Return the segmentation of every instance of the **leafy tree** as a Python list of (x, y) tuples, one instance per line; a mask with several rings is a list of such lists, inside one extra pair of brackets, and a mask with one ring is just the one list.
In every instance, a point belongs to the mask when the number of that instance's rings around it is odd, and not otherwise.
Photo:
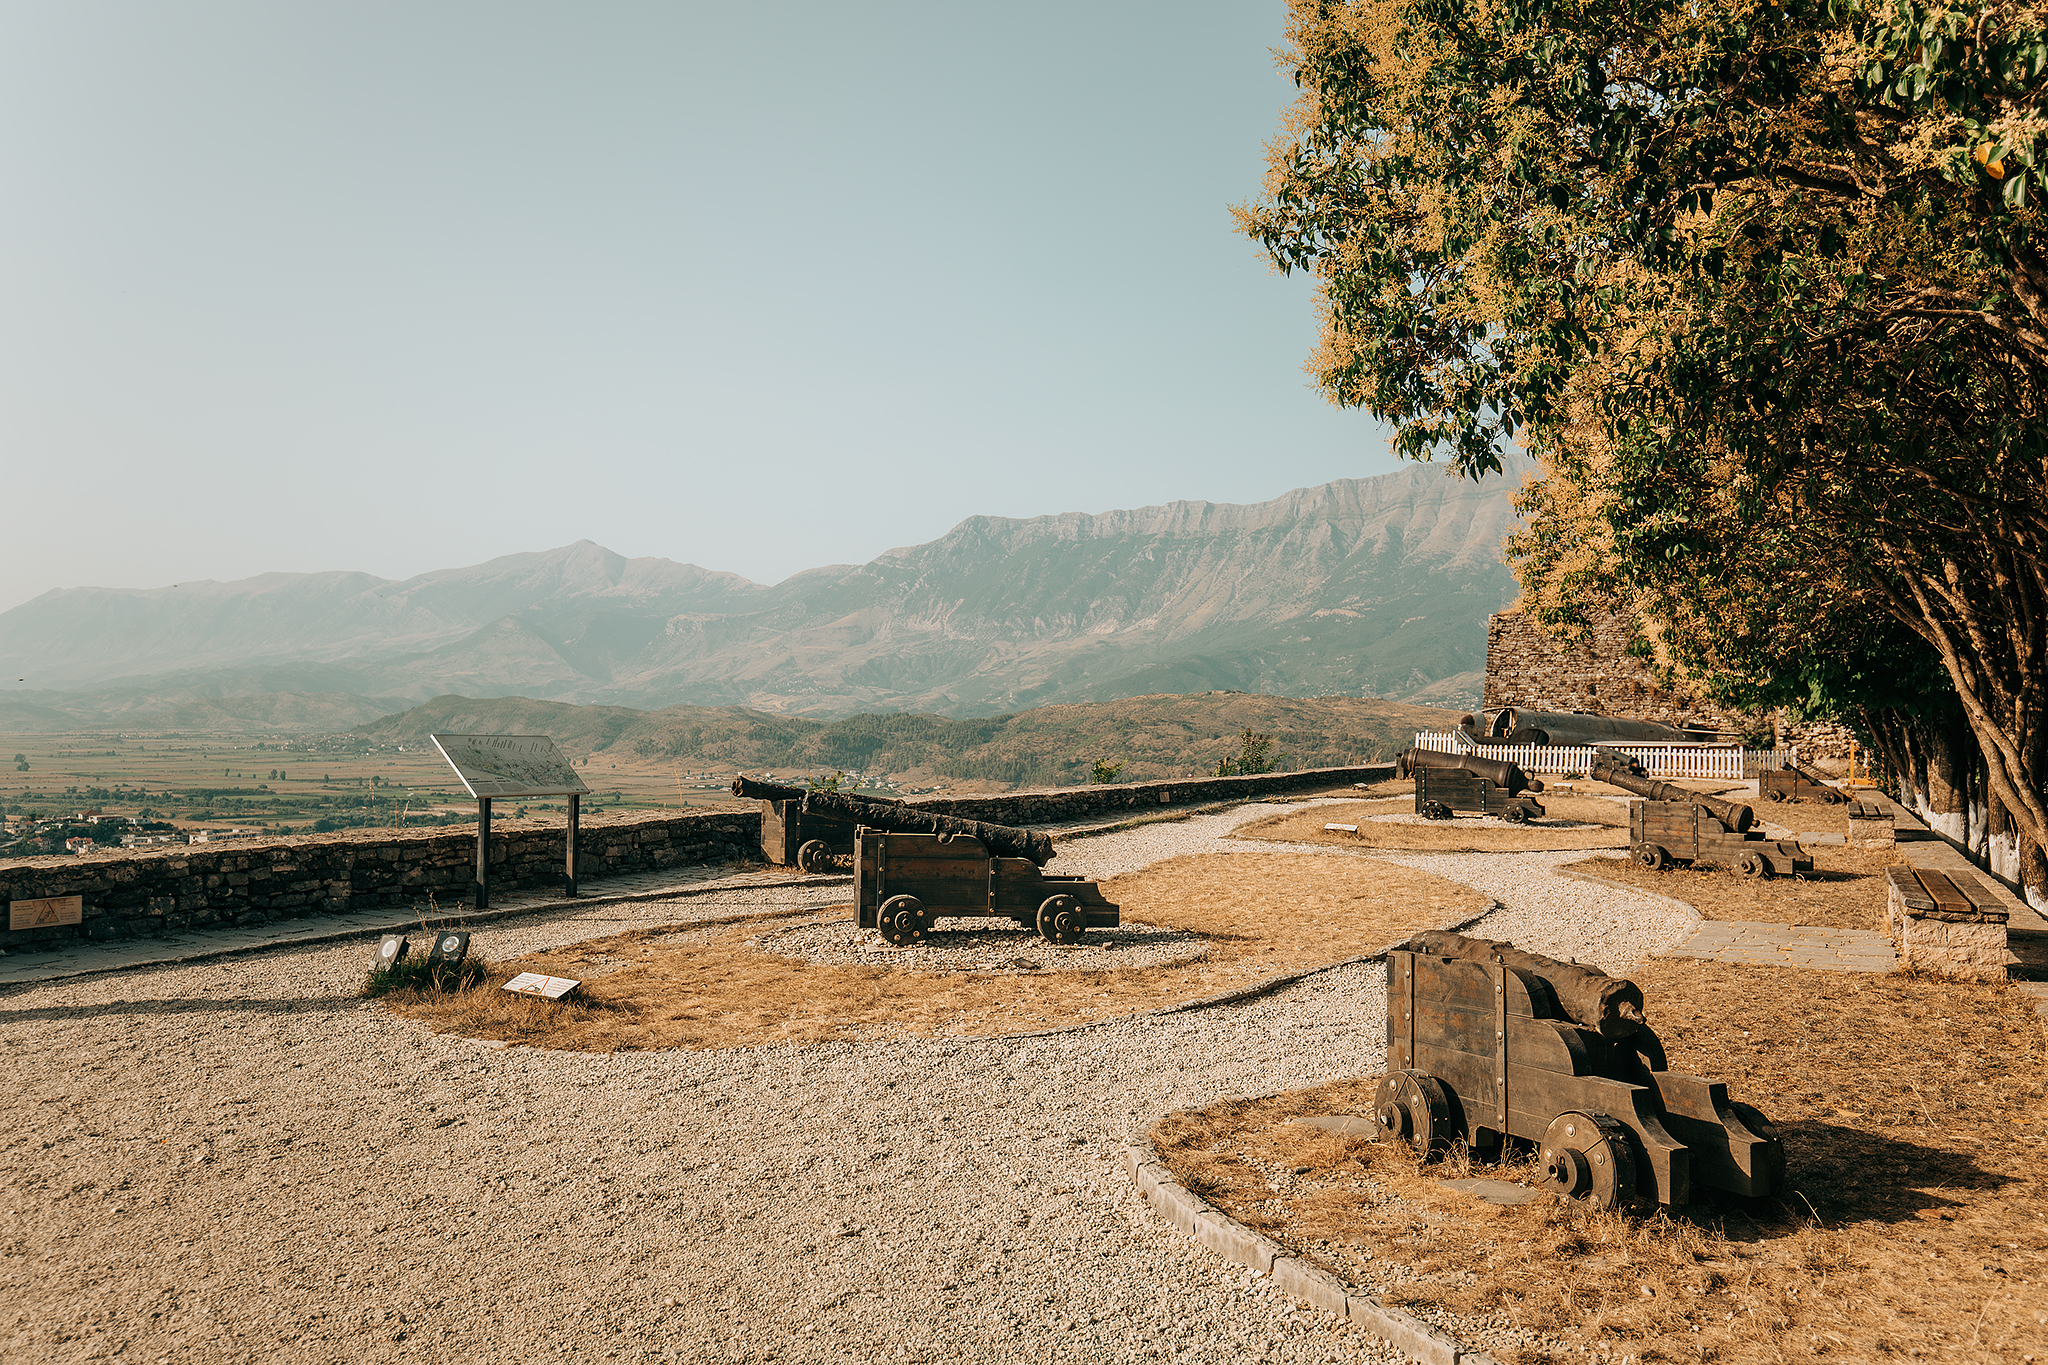
[(1270, 734), (1258, 733), (1246, 728), (1239, 731), (1239, 751), (1237, 755), (1220, 760), (1215, 771), (1215, 776), (1252, 775), (1272, 771), (1275, 764), (1269, 759), (1272, 740)]
[[(1532, 0), (1490, 7), (1450, 0), (1292, 0), (1289, 36), (1301, 101), (1273, 156), (1263, 199), (1239, 216), (1281, 267), (1317, 275), (1325, 335), (1310, 367), (1330, 396), (1394, 422), (1396, 450), (1477, 476), (1500, 469), (1507, 442), (1524, 441), (1546, 473), (1523, 497), (1530, 524), (1510, 545), (1532, 614), (1567, 634), (1603, 606), (1639, 613), (1652, 624), (1657, 659), (1682, 673), (1763, 692), (1817, 681), (1800, 667), (1802, 633), (1838, 640), (1881, 618), (1898, 623), (1938, 659), (1983, 762), (1988, 793), (2021, 836), (2029, 891), (2048, 888), (2048, 462), (2048, 266), (2042, 206), (2048, 191), (2048, 37), (2038, 8), (1988, 2), (1940, 8), (1904, 0)], [(1828, 687), (1882, 683), (1838, 672)]]
[(1091, 781), (1096, 784), (1110, 784), (1117, 781), (1120, 773), (1125, 765), (1121, 762), (1113, 765), (1099, 759), (1094, 761), (1091, 773)]

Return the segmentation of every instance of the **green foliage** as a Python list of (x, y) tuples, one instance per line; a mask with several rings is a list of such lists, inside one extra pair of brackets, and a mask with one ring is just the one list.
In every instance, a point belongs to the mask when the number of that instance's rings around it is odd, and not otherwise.
[(844, 770), (836, 771), (831, 777), (823, 779), (812, 778), (808, 779), (806, 785), (810, 791), (835, 792), (839, 791), (847, 776)]
[(1215, 776), (1231, 776), (1254, 775), (1272, 771), (1276, 764), (1268, 757), (1273, 743), (1270, 734), (1255, 732), (1247, 728), (1239, 731), (1239, 752), (1233, 757), (1226, 757), (1218, 761)]
[(1396, 449), (1418, 459), (1441, 453), (1473, 477), (1496, 469), (1509, 440), (1525, 441), (1547, 473), (1522, 499), (1528, 525), (1510, 543), (1529, 612), (1566, 635), (1609, 608), (1650, 620), (1654, 661), (1729, 697), (1779, 698), (1821, 713), (1946, 704), (1927, 663), (1937, 661), (1985, 754), (1991, 788), (2035, 844), (2048, 838), (2048, 679), (2037, 666), (2048, 641), (2048, 257), (2042, 241), (2048, 170), (2048, 40), (2036, 8), (1995, 2), (1938, 7), (1901, 0), (1641, 0), (1475, 6), (1450, 0), (1293, 0), (1289, 35), (1302, 102), (1274, 156), (1266, 198), (1239, 218), (1281, 267), (1317, 277), (1326, 328), (1313, 368), (1330, 396), (1396, 423)]
[(1093, 763), (1091, 774), (1091, 782), (1095, 784), (1108, 784), (1116, 782), (1124, 766), (1124, 763), (1111, 764), (1099, 759)]
[(473, 951), (458, 964), (430, 963), (424, 953), (417, 957), (407, 957), (388, 967), (373, 967), (369, 970), (361, 993), (368, 998), (399, 991), (412, 991), (426, 993), (453, 993), (476, 989), (484, 985), (490, 973), (488, 963)]

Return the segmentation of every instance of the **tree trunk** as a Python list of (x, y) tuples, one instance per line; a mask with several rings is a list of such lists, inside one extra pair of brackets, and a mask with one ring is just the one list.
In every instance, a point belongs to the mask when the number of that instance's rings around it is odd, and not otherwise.
[(1975, 745), (1960, 716), (1935, 715), (1918, 728), (1923, 739), (1925, 758), (1924, 802), (1920, 815), (1929, 828), (1960, 846), (1968, 847), (1968, 796), (1969, 774), (1975, 758)]
[(2014, 885), (2019, 884), (2020, 862), (2016, 837), (2009, 814), (2003, 804), (1993, 795), (1988, 800), (1988, 829), (1986, 865), (1992, 874)]

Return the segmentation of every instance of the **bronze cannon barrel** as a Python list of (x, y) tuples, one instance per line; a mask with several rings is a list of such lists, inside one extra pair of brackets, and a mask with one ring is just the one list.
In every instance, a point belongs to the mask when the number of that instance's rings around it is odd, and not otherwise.
[(1634, 793), (1650, 800), (1694, 804), (1708, 811), (1735, 833), (1746, 833), (1755, 821), (1751, 806), (1691, 791), (1673, 784), (1633, 773), (1620, 763), (1602, 757), (1593, 765), (1591, 774), (1594, 779)]
[(1009, 826), (937, 814), (906, 805), (900, 801), (871, 798), (844, 792), (814, 791), (759, 782), (738, 775), (730, 788), (737, 798), (801, 802), (802, 813), (826, 816), (893, 833), (924, 833), (971, 836), (981, 842), (992, 856), (1025, 858), (1041, 867), (1057, 855), (1051, 839), (1045, 834)]
[(1446, 753), (1412, 748), (1400, 755), (1397, 761), (1398, 774), (1405, 777), (1419, 768), (1466, 771), (1492, 782), (1510, 796), (1518, 795), (1525, 790), (1539, 792), (1544, 790), (1543, 782), (1529, 777), (1520, 766), (1511, 762), (1481, 758), (1474, 755)]

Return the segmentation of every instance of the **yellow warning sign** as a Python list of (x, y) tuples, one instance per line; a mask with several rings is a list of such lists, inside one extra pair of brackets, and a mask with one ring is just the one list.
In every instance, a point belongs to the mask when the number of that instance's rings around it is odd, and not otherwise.
[(11, 901), (10, 905), (9, 930), (80, 924), (82, 920), (82, 896), (73, 896)]

